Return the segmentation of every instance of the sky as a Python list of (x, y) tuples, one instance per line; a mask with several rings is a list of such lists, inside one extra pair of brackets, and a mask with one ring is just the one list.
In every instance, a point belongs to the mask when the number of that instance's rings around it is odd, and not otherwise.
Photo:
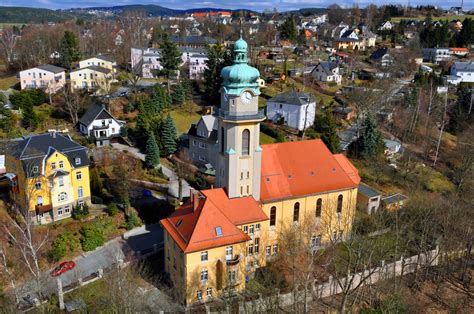
[[(258, 11), (276, 8), (280, 11), (290, 10), (308, 7), (325, 7), (333, 3), (338, 3), (339, 5), (350, 6), (357, 3), (361, 8), (371, 2), (378, 5), (387, 4), (397, 4), (406, 5), (409, 3), (413, 6), (426, 4), (442, 6), (444, 8), (448, 8), (452, 6), (460, 6), (462, 0), (371, 0), (274, 0), (200, 0), (119, 0), (85, 0), (81, 1), (73, 0), (0, 0), (0, 6), (23, 6), (54, 9), (61, 9), (83, 7), (112, 6), (134, 4), (155, 4), (174, 9), (184, 9), (210, 7), (229, 9), (237, 9), (246, 8)], [(465, 8), (469, 9), (474, 7), (474, 0), (464, 0)]]

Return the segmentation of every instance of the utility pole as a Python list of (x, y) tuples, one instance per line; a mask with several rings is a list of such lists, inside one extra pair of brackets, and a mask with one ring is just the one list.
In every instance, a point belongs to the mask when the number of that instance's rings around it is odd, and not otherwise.
[(433, 167), (436, 166), (436, 163), (438, 159), (439, 152), (442, 136), (444, 130), (445, 122), (447, 111), (448, 92), (450, 90), (446, 91), (445, 96), (444, 112), (443, 113), (442, 118), (439, 135), (437, 145), (435, 156), (433, 163)]

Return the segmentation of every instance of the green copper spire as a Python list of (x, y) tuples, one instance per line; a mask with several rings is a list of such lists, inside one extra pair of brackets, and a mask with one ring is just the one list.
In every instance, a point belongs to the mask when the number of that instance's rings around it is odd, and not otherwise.
[(257, 80), (260, 76), (259, 71), (255, 68), (248, 65), (248, 44), (242, 37), (242, 29), (240, 32), (240, 38), (234, 44), (234, 54), (233, 65), (225, 67), (221, 72), (221, 77), (223, 77), (224, 81), (223, 87), (225, 92), (230, 95), (240, 95), (242, 91), (248, 89), (252, 90), (258, 96), (260, 92)]

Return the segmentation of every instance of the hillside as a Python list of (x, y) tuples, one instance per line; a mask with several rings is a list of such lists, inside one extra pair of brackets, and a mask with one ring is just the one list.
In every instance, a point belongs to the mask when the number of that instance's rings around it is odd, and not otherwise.
[(57, 11), (46, 9), (38, 8), (16, 7), (0, 7), (0, 21), (3, 23), (33, 23), (56, 22), (60, 22), (71, 19), (75, 18), (75, 16), (71, 14), (61, 11)]

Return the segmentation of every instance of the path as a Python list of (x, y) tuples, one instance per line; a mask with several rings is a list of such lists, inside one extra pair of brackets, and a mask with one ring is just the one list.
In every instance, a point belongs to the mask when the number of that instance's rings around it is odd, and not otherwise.
[[(173, 170), (162, 164), (161, 163), (161, 168), (164, 175), (166, 175), (169, 179), (168, 195), (169, 194), (177, 199), (179, 195), (179, 187), (178, 178), (176, 174)], [(144, 161), (146, 156), (137, 149), (137, 148), (117, 143), (111, 145), (117, 149), (122, 151), (126, 151), (136, 158)], [(190, 194), (190, 185), (186, 180), (182, 180), (183, 187), (182, 192), (183, 197), (188, 197)]]

